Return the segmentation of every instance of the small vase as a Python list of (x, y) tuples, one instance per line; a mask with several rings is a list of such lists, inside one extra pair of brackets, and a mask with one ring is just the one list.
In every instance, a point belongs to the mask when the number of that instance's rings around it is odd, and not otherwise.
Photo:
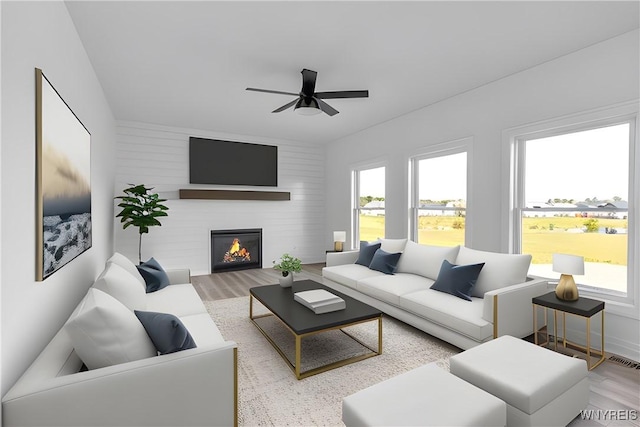
[(281, 276), (279, 279), (280, 286), (284, 288), (291, 287), (293, 283), (293, 272), (288, 272), (290, 273), (286, 276)]

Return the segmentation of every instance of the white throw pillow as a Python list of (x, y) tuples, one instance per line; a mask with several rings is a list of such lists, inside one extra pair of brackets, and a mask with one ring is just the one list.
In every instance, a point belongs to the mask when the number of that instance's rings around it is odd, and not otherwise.
[(146, 289), (146, 283), (144, 279), (133, 262), (131, 261), (125, 256), (117, 252), (116, 252), (107, 260), (106, 265), (107, 266), (111, 263), (118, 265), (124, 269), (128, 272), (139, 281), (143, 288)]
[(379, 238), (378, 241), (382, 243), (380, 249), (386, 252), (391, 253), (398, 253), (403, 252), (408, 239), (393, 239)]
[(146, 310), (146, 291), (139, 284), (136, 279), (132, 276), (124, 269), (116, 264), (110, 263), (96, 280), (93, 287), (102, 291), (114, 297), (132, 311), (135, 310)]
[(476, 283), (471, 291), (471, 295), (475, 297), (483, 297), (486, 292), (502, 288), (510, 285), (522, 283), (526, 281), (527, 275), (532, 257), (527, 254), (507, 254), (476, 250), (461, 246), (456, 260), (455, 264), (462, 265), (485, 263)]
[(133, 312), (113, 297), (97, 289), (91, 288), (82, 302), (77, 314), (66, 323), (64, 327), (70, 337), (76, 353), (89, 369), (95, 369), (150, 357), (157, 356), (157, 350), (142, 325)]
[(408, 273), (415, 274), (435, 280), (437, 279), (441, 267), (444, 260), (446, 260), (453, 264), (459, 251), (460, 246), (447, 247), (449, 246), (422, 245), (409, 240), (406, 244), (405, 249), (398, 263), (397, 270), (398, 273)]

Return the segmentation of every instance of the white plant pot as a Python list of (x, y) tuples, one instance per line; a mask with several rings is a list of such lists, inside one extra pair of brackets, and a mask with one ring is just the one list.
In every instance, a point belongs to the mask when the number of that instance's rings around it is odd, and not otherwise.
[(281, 287), (291, 287), (293, 283), (293, 273), (291, 272), (286, 276), (282, 276), (279, 278), (279, 282)]

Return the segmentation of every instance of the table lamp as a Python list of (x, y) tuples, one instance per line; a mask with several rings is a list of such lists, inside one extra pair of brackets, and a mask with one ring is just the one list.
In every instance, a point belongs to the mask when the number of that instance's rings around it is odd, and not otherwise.
[(565, 254), (552, 254), (553, 266), (552, 271), (562, 273), (555, 290), (556, 295), (560, 300), (573, 301), (578, 300), (578, 290), (576, 284), (572, 275), (576, 274), (579, 275), (584, 275), (584, 259), (582, 256), (578, 256)]
[(342, 252), (343, 250), (343, 244), (346, 240), (346, 231), (334, 231), (333, 233), (334, 247), (334, 251), (338, 252)]

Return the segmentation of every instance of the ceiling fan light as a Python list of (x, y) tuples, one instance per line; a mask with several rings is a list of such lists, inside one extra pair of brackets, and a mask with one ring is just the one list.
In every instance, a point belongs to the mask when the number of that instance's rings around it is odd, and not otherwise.
[(310, 98), (300, 98), (293, 109), (299, 114), (308, 116), (311, 115), (316, 115), (322, 112), (319, 107), (317, 100)]
[(298, 113), (298, 114), (307, 116), (316, 115), (321, 113), (321, 110), (318, 109), (313, 107), (300, 107), (294, 110)]

